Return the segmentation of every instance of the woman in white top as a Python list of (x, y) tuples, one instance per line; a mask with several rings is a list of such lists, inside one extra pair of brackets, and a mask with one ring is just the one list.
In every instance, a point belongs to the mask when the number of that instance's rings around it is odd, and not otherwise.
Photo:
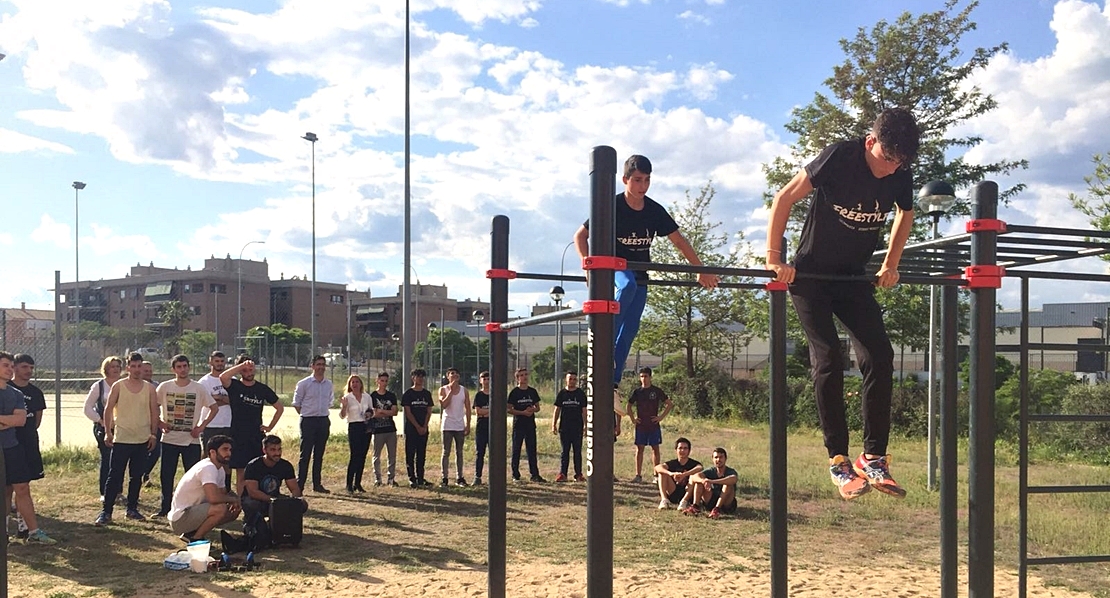
[(348, 492), (364, 492), (361, 482), (371, 439), (367, 426), (367, 411), (372, 413), (373, 409), (370, 395), (364, 392), (364, 383), (360, 376), (351, 374), (346, 385), (346, 393), (341, 399), (340, 417), (348, 420), (348, 434), (350, 454), (346, 478), (346, 488)]
[(104, 441), (105, 429), (102, 422), (104, 408), (107, 403), (112, 385), (122, 377), (123, 361), (119, 356), (108, 356), (102, 362), (101, 367), (102, 379), (98, 380), (91, 386), (84, 404), (84, 415), (94, 423), (93, 430), (100, 454), (99, 487), (102, 503), (109, 471), (111, 448), (105, 445)]
[(452, 367), (447, 370), (448, 384), (440, 388), (438, 400), (441, 412), (442, 450), (441, 456), (442, 486), (448, 486), (448, 468), (452, 442), (455, 446), (457, 485), (463, 487), (468, 485), (463, 474), (463, 444), (465, 437), (469, 433), (471, 412), (468, 390), (459, 383), (460, 377), (459, 371)]

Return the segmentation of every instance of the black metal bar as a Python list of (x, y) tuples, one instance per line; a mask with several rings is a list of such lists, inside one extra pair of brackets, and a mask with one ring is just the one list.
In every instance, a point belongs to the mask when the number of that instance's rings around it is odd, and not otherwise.
[(1027, 591), (1028, 557), (1028, 457), (1029, 392), (1028, 388), (1029, 366), (1029, 279), (1022, 279), (1020, 290), (1021, 323), (1019, 335), (1020, 354), (1019, 365), (1020, 394), (1019, 399), (1019, 563), (1018, 594), (1019, 598), (1025, 598)]
[(570, 282), (586, 282), (586, 277), (575, 275), (560, 275), (537, 273), (523, 273), (519, 272), (515, 274), (515, 279), (538, 280), (544, 280)]
[[(506, 577), (507, 477), (506, 468), (508, 367), (508, 345), (507, 334), (494, 332), (490, 337), (491, 362), (490, 367), (491, 380), (489, 430), (490, 434), (488, 452), (489, 456), (488, 559), (488, 594), (490, 598), (506, 598)], [(491, 241), (491, 269), (508, 269), (509, 251), (509, 220), (507, 216), (499, 215), (492, 220)], [(504, 321), (508, 316), (508, 279), (494, 277), (491, 281), (490, 308), (490, 322)]]
[(1088, 555), (1084, 556), (1066, 556), (1029, 558), (1029, 565), (1049, 565), (1072, 564), (1095, 563), (1110, 562), (1110, 555)]
[(635, 271), (646, 271), (703, 274), (713, 274), (723, 276), (734, 276), (758, 278), (774, 278), (774, 272), (764, 269), (750, 269), (684, 264), (672, 264), (652, 262), (627, 262), (628, 269)]
[(1095, 493), (1103, 493), (1110, 492), (1110, 485), (1039, 485), (1027, 487), (1030, 494), (1072, 494)]
[[(915, 253), (924, 249), (947, 248), (954, 246), (960, 246), (971, 239), (971, 234), (967, 233), (955, 235), (906, 245), (903, 250), (903, 256), (907, 253)], [(878, 251), (873, 252), (873, 257), (885, 256), (887, 250), (883, 249)]]
[(771, 382), (769, 411), (770, 443), (769, 451), (770, 485), (771, 569), (771, 598), (787, 598), (788, 592), (787, 463), (787, 388), (786, 355), (787, 316), (785, 290), (770, 291), (770, 378)]
[(958, 355), (958, 289), (954, 287), (944, 287), (941, 294), (941, 357), (942, 378), (940, 412), (940, 494), (941, 594), (941, 598), (956, 598), (958, 594), (958, 505), (957, 489), (958, 479), (957, 450)]
[[(0, 598), (7, 598), (8, 594), (8, 542), (9, 544), (7, 529), (5, 529), (4, 539), (0, 539)], [(6, 480), (6, 463), (3, 450), (0, 450), (0, 480)], [(8, 504), (3, 504), (5, 520), (7, 523), (7, 511), (11, 506)], [(58, 362), (56, 367), (60, 368), (60, 362)], [(57, 289), (60, 287), (56, 284), (54, 288)]]
[(1101, 249), (1097, 251), (1079, 252), (1068, 252), (1058, 251), (1048, 256), (1043, 255), (1033, 259), (1024, 261), (1020, 263), (1014, 262), (1014, 265), (1010, 266), (1003, 262), (1000, 263), (1009, 267), (1021, 267), (1034, 264), (1038, 265), (1086, 257), (1096, 257), (1110, 252), (1110, 249), (1104, 250)]
[(1069, 236), (1079, 236), (1105, 238), (1110, 239), (1110, 231), (1092, 230), (1081, 230), (1064, 228), (1029, 225), (1023, 225), (1007, 223), (1006, 227), (1008, 232), (1013, 233), (1027, 233), (1050, 234)]
[(524, 318), (513, 320), (507, 322), (501, 323), (502, 330), (509, 330), (575, 318), (584, 315), (582, 307), (577, 309), (561, 310)]
[(1028, 414), (1029, 421), (1048, 422), (1110, 422), (1110, 414)]
[(1007, 277), (1013, 277), (1039, 279), (1073, 280), (1078, 281), (1103, 282), (1110, 282), (1110, 275), (1105, 274), (1083, 273), (1053, 272), (1048, 272), (1025, 270), (1007, 270)]
[[(994, 476), (995, 470), (994, 451), (995, 329), (996, 289), (988, 286), (971, 289), (970, 413), (968, 462), (969, 472), (968, 548), (969, 598), (994, 598)], [(973, 219), (997, 219), (998, 185), (991, 181), (982, 181), (971, 188)], [(995, 266), (998, 234), (991, 231), (972, 232), (971, 247), (971, 266)]]
[[(613, 594), (613, 552), (614, 398), (612, 381), (614, 358), (614, 319), (612, 313), (594, 313), (589, 316), (589, 341), (587, 390), (588, 398), (586, 452), (587, 496), (587, 597), (592, 598), (610, 598)], [(615, 181), (617, 165), (616, 151), (607, 145), (592, 148), (590, 156), (591, 201), (589, 243), (591, 256), (615, 256)], [(614, 270), (599, 269), (592, 271), (589, 277), (588, 300), (610, 302), (614, 300)]]
[(1105, 247), (1110, 248), (1110, 244), (1099, 243), (1086, 241), (1065, 239), (1054, 239), (1033, 237), (1015, 236), (1011, 236), (1007, 235), (999, 240), (999, 245), (1004, 249), (1009, 246), (1016, 245), (1020, 246), (1031, 245), (1050, 247), (1070, 247), (1087, 249), (1092, 248), (1100, 248)]
[[(1074, 351), (1082, 350), (1084, 351), (1101, 352), (1110, 351), (1110, 345), (1098, 344), (1084, 345), (1086, 344), (1060, 343), (1038, 343), (1030, 342), (1027, 347), (1032, 350)], [(1004, 345), (997, 345), (996, 350), (1000, 353), (1015, 353), (1021, 351), (1021, 345), (1006, 344)]]

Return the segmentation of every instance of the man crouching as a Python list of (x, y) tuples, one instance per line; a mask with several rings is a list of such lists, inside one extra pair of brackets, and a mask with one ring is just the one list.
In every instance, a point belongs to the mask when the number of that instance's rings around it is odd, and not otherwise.
[(240, 498), (228, 491), (225, 485), (226, 471), (231, 459), (232, 449), (232, 438), (218, 434), (209, 439), (206, 446), (207, 457), (188, 470), (176, 487), (168, 516), (173, 532), (179, 534), (182, 540), (189, 542), (202, 538), (215, 527), (237, 519), (241, 511)]

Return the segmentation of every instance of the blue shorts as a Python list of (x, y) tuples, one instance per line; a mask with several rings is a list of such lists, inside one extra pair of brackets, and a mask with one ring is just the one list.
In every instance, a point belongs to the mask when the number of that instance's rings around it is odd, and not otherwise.
[(634, 444), (638, 446), (658, 446), (662, 444), (662, 440), (661, 429), (657, 429), (647, 432), (641, 432), (638, 428), (636, 431)]

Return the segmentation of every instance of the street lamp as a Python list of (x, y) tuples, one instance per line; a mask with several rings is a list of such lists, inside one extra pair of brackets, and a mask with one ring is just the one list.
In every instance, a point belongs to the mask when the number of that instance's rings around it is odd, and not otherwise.
[[(927, 488), (932, 491), (936, 486), (937, 463), (936, 442), (936, 421), (937, 405), (936, 388), (938, 381), (936, 375), (936, 348), (937, 294), (935, 285), (931, 285), (929, 301), (929, 330), (927, 383), (928, 387), (928, 416), (927, 437), (928, 450), (927, 461)], [(939, 236), (939, 220), (954, 204), (956, 200), (954, 188), (948, 183), (943, 181), (930, 181), (921, 188), (918, 194), (918, 204), (923, 212), (932, 218), (932, 238), (936, 240)]]
[(238, 268), (237, 306), (237, 324), (236, 343), (240, 342), (242, 335), (242, 259), (243, 253), (248, 246), (254, 244), (265, 244), (265, 241), (257, 240), (247, 242), (242, 246), (237, 264)]
[[(556, 345), (554, 374), (555, 382), (555, 393), (558, 394), (562, 383), (562, 354), (563, 350), (562, 335), (562, 324), (561, 320), (556, 320)], [(556, 311), (561, 310), (561, 303), (565, 296), (565, 291), (559, 284), (550, 289), (549, 293), (551, 298), (555, 303)]]
[(431, 365), (431, 361), (428, 357), (428, 353), (430, 334), (437, 329), (438, 325), (434, 322), (430, 322), (427, 324), (428, 334), (425, 340), (425, 345), (424, 349), (423, 354), (424, 359), (428, 361), (429, 365)]
[(444, 346), (443, 348), (445, 329), (444, 310), (441, 306), (439, 309), (441, 315), (439, 337), (439, 371), (441, 380), (444, 380), (445, 373), (444, 370), (443, 356)]
[(312, 350), (316, 352), (316, 223), (315, 200), (315, 144), (318, 139), (317, 135), (311, 132), (307, 132), (301, 138), (310, 142), (312, 149), (311, 168), (312, 190), (312, 274), (310, 307), (311, 311), (310, 324), (311, 331), (310, 331)]
[(79, 329), (80, 321), (80, 302), (79, 279), (79, 191), (86, 187), (85, 182), (74, 181), (71, 186), (75, 189), (75, 219), (74, 223), (75, 245), (75, 324), (74, 347), (74, 359), (75, 367), (78, 363), (79, 357), (78, 358), (80, 339), (80, 333)]
[(480, 363), (480, 341), (482, 324), (485, 318), (485, 313), (481, 310), (473, 310), (472, 317), (477, 324), (479, 328), (477, 336), (476, 349), (476, 375), (480, 374), (481, 370)]

